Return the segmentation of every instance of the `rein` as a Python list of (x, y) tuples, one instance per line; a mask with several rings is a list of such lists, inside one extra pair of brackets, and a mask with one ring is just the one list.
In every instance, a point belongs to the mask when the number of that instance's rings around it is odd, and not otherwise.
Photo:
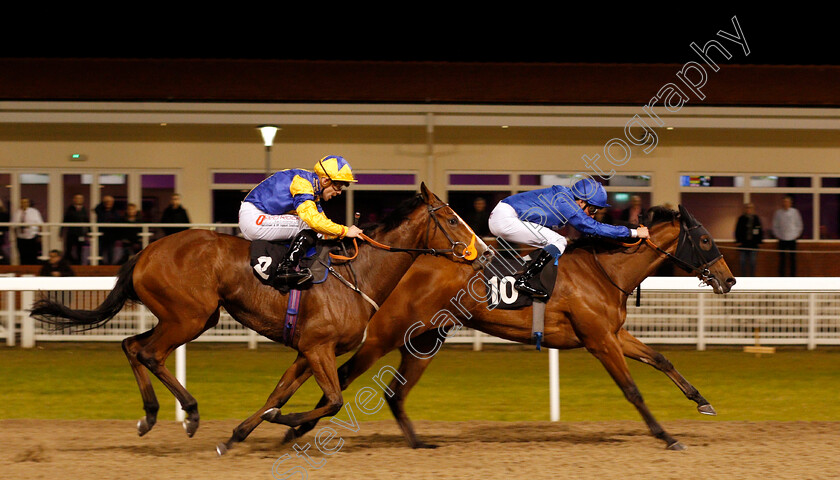
[[(451, 254), (457, 258), (466, 258), (474, 252), (475, 234), (470, 245), (452, 239), (445, 229), (443, 229), (434, 213), (438, 210), (448, 206), (448, 204), (442, 204), (436, 207), (428, 206), (429, 220), (426, 232), (426, 244), (429, 239), (432, 221), (434, 221), (436, 228), (440, 230), (451, 244), (451, 248), (443, 250), (428, 248), (409, 248), (393, 247), (379, 242), (363, 233), (359, 233), (359, 238), (377, 248), (390, 252), (403, 252), (438, 255)], [(331, 274), (341, 281), (344, 285), (362, 296), (366, 301), (372, 305), (375, 311), (379, 311), (379, 305), (358, 288), (356, 276), (352, 263), (348, 264), (353, 275), (354, 282), (347, 281), (334, 267), (319, 260)], [(350, 262), (358, 256), (359, 250), (357, 239), (353, 237), (354, 255), (348, 256), (346, 247), (342, 244), (344, 255), (330, 253), (330, 258), (340, 261)], [(455, 250), (459, 245), (463, 248), (460, 254)]]
[[(668, 252), (656, 244), (649, 238), (642, 239), (640, 238), (634, 242), (630, 243), (608, 240), (620, 246), (627, 248), (639, 245), (644, 241), (650, 247), (664, 256), (669, 260), (676, 264), (685, 270), (697, 276), (703, 283), (707, 283), (711, 278), (711, 274), (709, 267), (718, 261), (723, 256), (721, 255), (699, 266), (695, 266)], [(617, 284), (611, 277), (598, 259), (597, 254), (593, 248), (592, 253), (596, 263), (601, 271), (611, 284), (617, 288), (626, 295), (630, 296), (632, 291), (627, 291)], [(688, 232), (681, 229), (679, 240), (685, 237), (693, 250), (698, 249)], [(690, 230), (698, 227), (686, 227)]]
[[(429, 225), (430, 225), (433, 220), (436, 226), (444, 235), (450, 243), (451, 247), (447, 249), (419, 248), (409, 248), (395, 247), (384, 244), (377, 241), (362, 232), (358, 237), (367, 242), (374, 247), (390, 252), (397, 252), (439, 255), (444, 255), (451, 254), (457, 258), (464, 258), (472, 252), (473, 245), (468, 245), (463, 242), (453, 240), (447, 232), (441, 226), (438, 219), (433, 214), (438, 210), (448, 206), (448, 204), (442, 204), (436, 207), (428, 206), (428, 212), (430, 215)], [(331, 258), (342, 261), (350, 261), (356, 258), (358, 254), (358, 245), (355, 237), (353, 240), (355, 251), (353, 257), (333, 254), (330, 254)], [(426, 234), (426, 239), (428, 239), (431, 226), (428, 226)], [(461, 253), (456, 252), (459, 246), (461, 246)]]

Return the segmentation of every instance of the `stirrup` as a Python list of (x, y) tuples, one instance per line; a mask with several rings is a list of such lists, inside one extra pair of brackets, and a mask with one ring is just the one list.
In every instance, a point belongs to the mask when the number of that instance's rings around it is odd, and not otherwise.
[(312, 274), (310, 268), (305, 268), (298, 271), (294, 270), (278, 271), (276, 275), (275, 281), (287, 285), (295, 284), (299, 285), (308, 281), (312, 278)]
[(528, 279), (524, 279), (524, 277), (520, 277), (514, 284), (514, 288), (519, 291), (525, 293), (529, 295), (533, 298), (542, 299), (548, 298), (548, 293), (541, 290), (533, 287), (527, 283)]

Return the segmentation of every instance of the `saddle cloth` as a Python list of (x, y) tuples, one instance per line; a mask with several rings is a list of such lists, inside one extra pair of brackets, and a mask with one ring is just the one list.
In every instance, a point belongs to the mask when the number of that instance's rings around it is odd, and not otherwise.
[[(290, 291), (290, 286), (275, 283), (278, 265), (282, 262), (288, 249), (289, 241), (272, 241), (256, 240), (251, 242), (250, 249), (250, 264), (255, 276), (264, 284), (272, 286), (284, 293)], [(324, 282), (328, 274), (327, 266), (331, 263), (329, 253), (334, 244), (322, 242), (317, 242), (315, 247), (310, 248), (306, 255), (299, 263), (299, 268), (309, 268), (312, 273), (312, 279), (304, 284), (295, 286), (297, 288), (305, 288), (310, 285)]]
[[(492, 309), (498, 308), (504, 310), (515, 310), (530, 306), (534, 299), (527, 294), (514, 289), (514, 284), (524, 271), (525, 267), (515, 259), (505, 258), (501, 255), (496, 255), (488, 266), (484, 268), (483, 272), (489, 296), (487, 308)], [(536, 276), (528, 282), (533, 287), (549, 292), (549, 299), (554, 286), (557, 275), (557, 262), (550, 262), (542, 271), (540, 275)]]

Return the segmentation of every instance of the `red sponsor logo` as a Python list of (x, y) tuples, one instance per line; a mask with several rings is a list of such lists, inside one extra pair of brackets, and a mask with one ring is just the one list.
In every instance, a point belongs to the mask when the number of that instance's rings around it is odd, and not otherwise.
[(265, 215), (259, 215), (256, 221), (256, 225), (262, 225), (265, 219)]

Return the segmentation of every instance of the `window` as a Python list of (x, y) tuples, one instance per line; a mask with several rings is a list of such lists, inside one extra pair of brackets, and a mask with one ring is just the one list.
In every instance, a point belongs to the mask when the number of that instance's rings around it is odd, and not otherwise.
[(836, 239), (840, 238), (840, 193), (829, 193), (825, 194), (820, 194), (820, 202), (819, 209), (820, 213), (819, 236), (822, 239)]
[[(176, 191), (176, 175), (172, 174), (142, 174), (140, 179), (141, 181), (141, 205), (138, 205), (144, 221), (151, 223), (159, 222), (164, 209), (170, 204), (171, 197)], [(189, 207), (185, 207), (189, 212)]]
[(323, 204), (325, 211), (336, 212), (330, 218), (339, 223), (348, 224), (352, 223), (355, 213), (360, 214), (359, 223), (362, 226), (378, 222), (394, 210), (399, 204), (415, 195), (419, 189), (419, 183), (415, 172), (399, 172), (387, 171), (371, 172), (359, 171), (354, 174), (358, 182), (353, 184), (339, 197)]
[[(455, 172), (448, 174), (447, 192), (450, 205), (469, 223), (473, 217), (483, 224), (472, 225), (476, 231), (480, 231), (486, 221), (474, 204), (478, 200), (483, 199), (486, 206), (485, 211), (489, 212), (503, 199), (516, 193), (559, 185), (569, 187), (585, 176), (579, 174), (528, 172), (527, 173)], [(605, 187), (611, 207), (598, 220), (607, 223), (620, 224), (623, 212), (638, 195), (644, 209), (650, 206), (652, 189), (651, 176), (647, 174), (620, 174), (607, 179), (592, 176)]]
[(766, 238), (772, 238), (772, 222), (775, 211), (781, 207), (782, 199), (789, 194), (793, 200), (793, 207), (800, 211), (803, 222), (803, 230), (802, 239), (813, 239), (813, 201), (814, 195), (810, 193), (774, 193), (752, 193), (749, 200), (755, 205), (755, 209), (765, 226)]
[(740, 187), (744, 185), (744, 176), (694, 175), (682, 175), (680, 178), (680, 187)]
[[(340, 195), (320, 204), (328, 218), (337, 223), (345, 225), (353, 223), (356, 211), (360, 214), (360, 225), (379, 221), (394, 209), (400, 202), (416, 193), (419, 186), (416, 173), (410, 172), (370, 172), (358, 171), (354, 173), (358, 183), (353, 184)], [(238, 224), (238, 214), (240, 203), (255, 186), (265, 179), (264, 172), (212, 172), (213, 223)], [(238, 233), (238, 228), (233, 229)]]
[[(518, 184), (512, 183), (517, 180), (517, 175), (501, 173), (459, 172), (448, 174), (447, 196), (449, 204), (479, 236), (486, 237), (491, 236), (487, 222), (487, 218), (494, 207), (503, 199), (515, 193)], [(526, 177), (528, 186), (539, 186), (539, 175), (518, 175), (519, 178)]]
[[(723, 192), (713, 193), (689, 192), (682, 192), (680, 202), (710, 233), (716, 239), (730, 239), (734, 237), (736, 223), (743, 210), (744, 200), (744, 194), (740, 192), (727, 193)], [(766, 232), (769, 228), (770, 217), (765, 216), (761, 211), (757, 210)]]
[(761, 174), (731, 175), (707, 175), (700, 173), (681, 174), (680, 180), (681, 202), (717, 239), (734, 239), (734, 227), (745, 203), (753, 203), (766, 232), (766, 238), (772, 238), (772, 221), (775, 211), (781, 207), (782, 199), (788, 195), (792, 197), (794, 207), (799, 210), (803, 220), (803, 230), (802, 239), (827, 238), (840, 238), (837, 225), (840, 212), (840, 177), (820, 177), (808, 175), (781, 175)]

